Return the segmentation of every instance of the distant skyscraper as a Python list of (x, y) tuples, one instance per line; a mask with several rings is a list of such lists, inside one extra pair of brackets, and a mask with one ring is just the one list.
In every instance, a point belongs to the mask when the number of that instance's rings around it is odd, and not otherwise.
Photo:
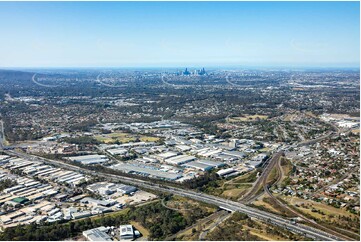
[(203, 69), (199, 70), (198, 74), (201, 75), (206, 75), (206, 73), (205, 68), (201, 68)]
[(187, 67), (183, 73), (183, 75), (189, 75), (192, 74), (188, 71)]

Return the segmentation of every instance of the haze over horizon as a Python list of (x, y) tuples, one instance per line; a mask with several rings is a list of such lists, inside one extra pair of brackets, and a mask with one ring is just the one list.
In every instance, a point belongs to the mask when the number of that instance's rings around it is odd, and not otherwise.
[(283, 67), (359, 67), (360, 39), (359, 2), (0, 2), (0, 27), (2, 31), (0, 42), (0, 67), (45, 67), (135, 67), (220, 66)]

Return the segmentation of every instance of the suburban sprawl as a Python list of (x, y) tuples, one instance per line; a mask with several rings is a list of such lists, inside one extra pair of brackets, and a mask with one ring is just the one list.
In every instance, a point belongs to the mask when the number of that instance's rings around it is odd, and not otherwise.
[(359, 71), (346, 69), (265, 70), (241, 69), (230, 70), (199, 68), (170, 68), (166, 70), (150, 69), (135, 70), (131, 69), (87, 69), (0, 71), (0, 240), (78, 240), (99, 241), (142, 240), (360, 240), (360, 135), (359, 100)]

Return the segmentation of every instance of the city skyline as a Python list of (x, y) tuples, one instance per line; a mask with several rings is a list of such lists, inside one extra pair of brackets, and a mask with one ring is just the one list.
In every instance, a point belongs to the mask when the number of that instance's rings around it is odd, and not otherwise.
[(0, 26), (2, 30), (2, 37), (0, 41), (1, 67), (142, 67), (179, 67), (239, 66), (264, 67), (268, 66), (311, 67), (358, 67), (360, 47), (359, 14), (359, 2), (104, 2), (36, 2), (0, 2)]

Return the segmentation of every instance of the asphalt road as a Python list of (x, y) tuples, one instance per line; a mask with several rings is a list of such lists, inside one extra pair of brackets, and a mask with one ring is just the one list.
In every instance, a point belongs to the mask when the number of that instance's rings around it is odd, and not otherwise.
[(152, 183), (138, 179), (116, 175), (93, 171), (72, 165), (59, 161), (47, 159), (40, 157), (23, 153), (8, 150), (6, 152), (10, 155), (15, 155), (30, 160), (39, 161), (56, 166), (94, 176), (98, 176), (114, 182), (122, 182), (149, 189), (174, 194), (215, 205), (223, 209), (230, 211), (238, 211), (248, 215), (250, 217), (263, 221), (267, 223), (276, 225), (307, 237), (317, 240), (323, 240), (327, 241), (336, 240), (342, 240), (342, 239), (326, 232), (301, 224), (294, 224), (290, 221), (281, 217), (246, 205), (241, 203), (198, 192), (162, 185)]
[[(264, 193), (263, 188), (271, 171), (275, 166), (279, 160), (283, 153), (282, 151), (275, 153), (265, 166), (264, 169), (261, 174), (258, 178), (254, 185), (253, 185), (251, 190), (240, 200), (245, 203), (250, 203), (256, 199), (261, 195)], [(259, 190), (262, 189), (262, 191)]]
[(232, 215), (230, 214), (223, 210), (223, 212), (226, 212), (226, 213), (221, 214), (220, 217), (217, 218), (207, 229), (202, 231), (199, 236), (198, 240), (202, 241), (206, 240), (206, 237), (209, 232), (210, 232), (226, 220)]
[(4, 145), (5, 144), (3, 144), (5, 140), (4, 125), (2, 120), (0, 120), (0, 149), (2, 149)]

